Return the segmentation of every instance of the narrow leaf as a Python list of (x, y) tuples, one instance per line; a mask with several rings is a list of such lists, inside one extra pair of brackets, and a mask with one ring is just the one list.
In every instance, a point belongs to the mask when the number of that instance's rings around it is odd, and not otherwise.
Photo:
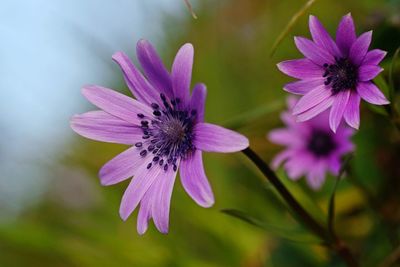
[(253, 226), (255, 226), (261, 229), (274, 234), (288, 241), (301, 243), (318, 244), (322, 244), (322, 241), (317, 237), (306, 232), (302, 229), (289, 229), (266, 223), (263, 222), (241, 211), (233, 209), (224, 209), (220, 211), (233, 217), (241, 220)]
[(286, 26), (285, 28), (278, 37), (274, 43), (271, 50), (270, 55), (272, 57), (276, 51), (279, 45), (301, 17), (316, 1), (317, 0), (309, 0), (304, 4), (298, 12), (294, 14), (294, 15)]

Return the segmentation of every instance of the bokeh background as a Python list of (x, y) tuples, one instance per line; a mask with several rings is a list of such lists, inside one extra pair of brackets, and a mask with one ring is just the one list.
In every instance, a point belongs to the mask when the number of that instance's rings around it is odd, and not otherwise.
[[(293, 43), (293, 35), (308, 35), (308, 14), (317, 15), (332, 34), (342, 15), (351, 12), (357, 24), (357, 32), (374, 29), (373, 46), (390, 52), (383, 64), (386, 70), (379, 79), (386, 80), (394, 51), (400, 44), (400, 0), (319, 0), (304, 14), (279, 46), (275, 54), (270, 56), (272, 45), (292, 17), (306, 2), (298, 0), (191, 0), (198, 19), (193, 19), (182, 0), (119, 0), (115, 1), (81, 0), (1, 0), (0, 5), (0, 218), (0, 266), (8, 267), (21, 266), (149, 266), (215, 267), (220, 266), (343, 266), (340, 260), (325, 249), (294, 220), (282, 202), (245, 157), (239, 153), (231, 155), (205, 154), (205, 165), (217, 202), (210, 210), (199, 207), (186, 195), (178, 179), (173, 194), (170, 217), (170, 234), (159, 234), (152, 225), (144, 237), (136, 234), (136, 213), (125, 223), (118, 216), (119, 203), (127, 182), (104, 188), (98, 183), (97, 172), (102, 165), (126, 147), (87, 140), (73, 133), (69, 126), (69, 118), (74, 114), (94, 109), (79, 93), (83, 84), (98, 84), (129, 94), (118, 67), (111, 61), (111, 54), (122, 49), (135, 60), (135, 44), (141, 38), (149, 39), (156, 46), (167, 66), (171, 65), (174, 54), (183, 43), (192, 42), (195, 48), (194, 82), (205, 82), (208, 88), (206, 119), (241, 132), (250, 138), (252, 147), (268, 162), (281, 148), (271, 144), (264, 137), (269, 130), (281, 126), (278, 115), (285, 107), (286, 94), (281, 88), (289, 79), (277, 71), (276, 62), (300, 56)], [(336, 196), (337, 204), (336, 229), (351, 246), (362, 261), (362, 266), (377, 266), (399, 245), (400, 203), (400, 138), (382, 109), (372, 109), (363, 102), (361, 130), (354, 137), (357, 147), (347, 179), (340, 183)], [(319, 192), (310, 191), (304, 182), (291, 182), (281, 172), (281, 178), (314, 216), (323, 221), (334, 182), (330, 176)], [(256, 227), (222, 213), (223, 208), (241, 210), (262, 223), (263, 227)], [(400, 76), (397, 70), (395, 83), (398, 89)]]

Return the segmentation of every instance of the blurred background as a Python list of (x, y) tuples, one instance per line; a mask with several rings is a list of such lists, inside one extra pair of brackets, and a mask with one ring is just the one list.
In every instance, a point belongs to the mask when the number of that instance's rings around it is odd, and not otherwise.
[[(94, 109), (79, 93), (83, 84), (98, 84), (129, 94), (118, 67), (111, 61), (111, 55), (118, 50), (126, 51), (136, 63), (135, 44), (141, 38), (149, 39), (161, 54), (166, 65), (170, 66), (177, 49), (185, 42), (193, 43), (195, 50), (193, 82), (205, 82), (208, 88), (206, 119), (241, 132), (250, 138), (252, 147), (268, 162), (282, 148), (271, 144), (264, 138), (268, 131), (282, 125), (278, 115), (285, 107), (286, 94), (281, 86), (290, 79), (279, 73), (275, 64), (281, 60), (300, 57), (293, 43), (293, 35), (308, 35), (308, 14), (315, 14), (333, 34), (342, 15), (351, 12), (357, 24), (357, 32), (374, 29), (373, 46), (389, 51), (381, 79), (386, 80), (394, 51), (400, 44), (400, 0), (355, 0), (351, 1), (319, 0), (304, 14), (279, 46), (275, 54), (270, 56), (272, 45), (292, 17), (307, 2), (298, 0), (191, 0), (197, 19), (193, 19), (183, 0), (119, 0), (113, 1), (83, 0), (1, 0), (0, 5), (0, 133), (0, 267), (25, 266), (182, 266), (186, 267), (247, 266), (343, 266), (342, 261), (325, 249), (296, 222), (273, 191), (243, 155), (205, 154), (206, 171), (214, 191), (216, 203), (210, 210), (199, 207), (185, 194), (180, 182), (176, 183), (172, 199), (170, 218), (170, 234), (159, 234), (152, 225), (143, 237), (136, 233), (136, 213), (125, 223), (118, 216), (119, 203), (127, 183), (102, 188), (96, 173), (102, 165), (127, 147), (88, 140), (73, 133), (69, 126), (71, 115)], [(361, 128), (354, 138), (357, 148), (348, 177), (340, 185), (336, 195), (337, 205), (336, 227), (338, 232), (351, 246), (362, 261), (362, 266), (377, 266), (399, 245), (400, 203), (400, 141), (390, 121), (381, 114), (384, 110), (372, 109), (363, 103)], [(334, 181), (330, 176), (319, 192), (310, 191), (303, 181), (291, 182), (282, 174), (283, 180), (312, 214), (323, 222)], [(221, 209), (234, 209), (244, 211), (264, 226), (256, 227), (222, 213)], [(398, 89), (400, 75), (397, 70), (395, 82)]]

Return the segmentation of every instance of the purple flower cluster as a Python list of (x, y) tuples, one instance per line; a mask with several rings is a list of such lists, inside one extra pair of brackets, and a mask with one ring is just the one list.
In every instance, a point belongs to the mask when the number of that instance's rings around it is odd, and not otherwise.
[(181, 181), (184, 188), (198, 205), (209, 208), (214, 202), (214, 197), (203, 167), (202, 151), (227, 153), (239, 151), (248, 147), (249, 143), (247, 138), (237, 133), (219, 126), (204, 122), (204, 109), (206, 94), (205, 84), (196, 84), (190, 95), (190, 86), (194, 51), (191, 44), (182, 45), (173, 62), (171, 74), (167, 71), (152, 45), (148, 41), (142, 40), (137, 43), (137, 56), (145, 75), (141, 73), (124, 53), (118, 52), (112, 58), (120, 66), (127, 85), (137, 100), (103, 87), (91, 85), (83, 88), (83, 95), (93, 104), (101, 109), (74, 116), (71, 120), (71, 126), (74, 131), (85, 137), (100, 141), (130, 145), (131, 147), (105, 164), (99, 172), (102, 185), (112, 185), (133, 177), (122, 198), (120, 209), (121, 218), (126, 220), (139, 204), (140, 206), (137, 225), (137, 233), (142, 234), (148, 229), (148, 221), (152, 218), (158, 230), (163, 233), (168, 233), (170, 201), (177, 170), (179, 169)]

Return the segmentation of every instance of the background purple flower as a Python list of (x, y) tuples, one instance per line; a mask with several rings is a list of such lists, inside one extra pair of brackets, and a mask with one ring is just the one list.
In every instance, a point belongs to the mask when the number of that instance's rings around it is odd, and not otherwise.
[(377, 66), (387, 53), (376, 48), (368, 52), (371, 41), (372, 31), (366, 32), (357, 37), (353, 20), (350, 13), (342, 18), (338, 27), (335, 42), (316, 17), (310, 15), (309, 26), (313, 41), (302, 37), (295, 37), (295, 45), (306, 58), (284, 61), (278, 64), (278, 68), (284, 73), (301, 80), (284, 85), (284, 89), (292, 94), (304, 95), (293, 109), (293, 114), (297, 116), (297, 121), (307, 121), (330, 107), (329, 123), (332, 130), (336, 131), (343, 117), (348, 124), (355, 129), (359, 129), (360, 118), (359, 111), (360, 97), (371, 104), (382, 105), (390, 103), (372, 81), (383, 69)]
[(219, 126), (203, 122), (206, 87), (202, 84), (195, 85), (191, 96), (190, 91), (193, 57), (194, 52), (191, 44), (182, 45), (173, 62), (171, 74), (167, 71), (152, 45), (148, 41), (142, 40), (137, 43), (137, 57), (143, 69), (145, 78), (124, 53), (118, 52), (112, 58), (121, 67), (126, 83), (137, 100), (100, 86), (85, 86), (82, 92), (87, 99), (102, 110), (89, 112), (72, 117), (71, 124), (72, 129), (84, 137), (100, 141), (131, 145), (131, 147), (105, 164), (98, 174), (103, 185), (115, 184), (134, 176), (123, 196), (120, 208), (120, 215), (125, 221), (140, 203), (140, 209), (138, 215), (137, 230), (141, 235), (148, 229), (148, 221), (152, 218), (158, 230), (163, 233), (168, 233), (170, 200), (177, 171), (179, 167), (182, 186), (198, 205), (209, 208), (214, 202), (214, 197), (203, 167), (202, 151), (227, 153), (243, 150), (248, 146), (248, 139), (237, 133)]
[(329, 170), (333, 175), (338, 175), (341, 165), (341, 157), (347, 153), (353, 151), (354, 147), (350, 140), (350, 138), (353, 133), (352, 129), (341, 124), (338, 128), (336, 134), (331, 131), (327, 120), (329, 115), (327, 111), (305, 122), (296, 122), (295, 116), (291, 115), (292, 110), (296, 105), (297, 100), (293, 97), (289, 97), (288, 102), (289, 110), (282, 113), (281, 116), (282, 121), (286, 124), (286, 128), (272, 130), (268, 135), (268, 139), (273, 143), (285, 146), (287, 148), (275, 157), (272, 163), (273, 168), (277, 169), (282, 164), (289, 177), (295, 181), (305, 175), (310, 188), (317, 189), (321, 187), (325, 179), (326, 174)]

